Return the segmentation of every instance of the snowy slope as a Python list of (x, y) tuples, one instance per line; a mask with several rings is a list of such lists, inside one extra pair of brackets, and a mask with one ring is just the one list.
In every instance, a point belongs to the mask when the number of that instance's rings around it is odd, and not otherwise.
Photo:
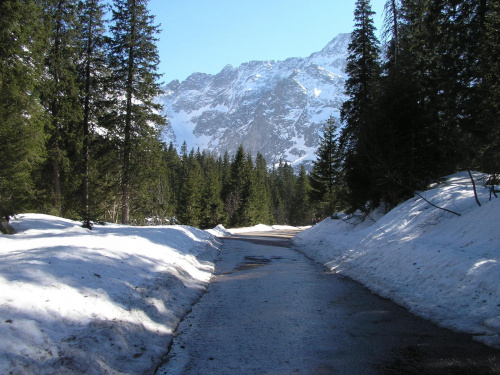
[(500, 199), (494, 198), (489, 202), (489, 189), (480, 185), (484, 176), (475, 173), (481, 207), (475, 204), (471, 182), (466, 172), (447, 177), (445, 182), (421, 194), (429, 201), (438, 206), (457, 212), (458, 216), (433, 207), (418, 196), (400, 205), (384, 216), (376, 213), (372, 218), (361, 223), (358, 216), (345, 220), (327, 219), (297, 236), (294, 244), (307, 254), (327, 265), (332, 270), (349, 276), (367, 286), (374, 292), (397, 302), (416, 314), (448, 328), (473, 334), (480, 341), (500, 349), (500, 232), (498, 225), (500, 214)]
[(137, 374), (154, 369), (166, 352), (174, 330), (178, 322), (204, 290), (214, 269), (212, 262), (217, 253), (218, 245), (215, 237), (207, 232), (184, 226), (160, 227), (129, 227), (116, 225), (96, 226), (93, 231), (82, 229), (77, 222), (45, 215), (25, 214), (12, 221), (12, 225), (19, 233), (12, 236), (0, 235), (0, 374), (7, 374), (103, 374)]
[(322, 127), (331, 114), (339, 119), (341, 105), (346, 98), (344, 93), (345, 69), (350, 34), (339, 34), (323, 50), (305, 58), (290, 58), (283, 61), (252, 61), (236, 67), (229, 65), (216, 75), (194, 73), (182, 82), (175, 80), (167, 85), (165, 94), (158, 99), (164, 107), (169, 124), (162, 135), (166, 142), (173, 141), (179, 148), (185, 140), (189, 149), (198, 148), (222, 154), (226, 151), (234, 153), (240, 144), (255, 155), (257, 151), (261, 152), (269, 163), (275, 163), (281, 158), (290, 162), (301, 162), (314, 159)]

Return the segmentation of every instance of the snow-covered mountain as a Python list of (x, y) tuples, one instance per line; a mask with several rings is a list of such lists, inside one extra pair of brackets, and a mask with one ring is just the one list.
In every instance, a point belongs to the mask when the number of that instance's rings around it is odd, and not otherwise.
[(228, 65), (217, 75), (194, 73), (182, 82), (174, 80), (165, 87), (165, 94), (160, 98), (169, 123), (163, 133), (164, 140), (180, 146), (185, 140), (189, 149), (198, 148), (222, 154), (227, 150), (232, 155), (240, 144), (254, 155), (259, 150), (270, 164), (282, 158), (294, 164), (314, 159), (323, 125), (331, 114), (338, 119), (341, 105), (346, 98), (344, 92), (345, 70), (350, 34), (339, 34), (321, 51), (304, 58), (290, 58), (283, 61), (252, 61), (236, 67)]

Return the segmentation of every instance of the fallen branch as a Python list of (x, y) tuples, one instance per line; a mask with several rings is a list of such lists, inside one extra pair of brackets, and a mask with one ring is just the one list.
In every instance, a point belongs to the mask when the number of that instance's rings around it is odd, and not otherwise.
[(453, 214), (459, 216), (461, 216), (461, 214), (451, 210), (441, 207), (438, 206), (434, 204), (425, 198), (420, 194), (419, 193), (414, 191), (414, 193), (424, 200), (426, 202), (432, 206), (434, 207), (442, 210)]
[(453, 214), (459, 216), (461, 216), (461, 214), (451, 210), (441, 207), (438, 206), (434, 204), (425, 198), (419, 193), (413, 189), (405, 185), (399, 181), (394, 177), (392, 177), (392, 180), (401, 186), (409, 190), (421, 198), (426, 202), (432, 206), (436, 208)]
[(467, 169), (467, 171), (468, 173), (473, 186), (474, 195), (476, 202), (479, 207), (481, 207), (481, 204), (478, 198), (477, 194), (476, 185), (473, 177), (471, 173), (470, 169)]

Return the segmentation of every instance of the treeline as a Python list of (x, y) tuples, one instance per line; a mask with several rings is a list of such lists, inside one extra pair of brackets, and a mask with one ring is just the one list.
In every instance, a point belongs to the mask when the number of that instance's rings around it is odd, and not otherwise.
[(273, 224), (308, 225), (321, 206), (310, 199), (311, 190), (308, 177), (303, 166), (297, 175), (290, 164), (281, 161), (277, 166), (269, 168), (263, 156), (259, 152), (254, 159), (251, 154), (247, 154), (241, 144), (234, 156), (230, 156), (227, 152), (222, 156), (217, 156), (206, 151), (192, 150), (188, 153), (185, 143), (179, 153), (171, 143), (164, 155), (165, 168), (157, 171), (158, 184), (155, 192), (151, 191), (150, 200), (146, 205), (143, 212), (148, 216), (158, 218), (176, 218), (176, 222), (204, 228), (212, 228), (219, 224), (231, 227), (251, 226), (257, 224)]
[(343, 178), (346, 195), (345, 200), (349, 208), (368, 210), (384, 201), (390, 208), (412, 195), (414, 191), (425, 189), (429, 182), (460, 170), (478, 170), (494, 174), (499, 171), (500, 139), (500, 2), (485, 0), (456, 1), (452, 0), (388, 0), (385, 7), (385, 22), (382, 46), (375, 36), (370, 0), (357, 0), (355, 12), (355, 25), (349, 50), (346, 90), (349, 98), (343, 105), (341, 116), (344, 125), (340, 139)]

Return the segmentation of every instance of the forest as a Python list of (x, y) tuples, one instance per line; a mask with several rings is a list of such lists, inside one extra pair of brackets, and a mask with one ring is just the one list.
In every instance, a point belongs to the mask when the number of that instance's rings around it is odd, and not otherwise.
[(13, 0), (0, 3), (0, 225), (7, 232), (9, 218), (20, 212), (39, 212), (81, 220), (85, 228), (99, 222), (118, 222), (135, 225), (176, 223), (208, 228), (220, 224), (231, 227), (267, 224), (305, 225), (339, 211), (369, 211), (382, 204), (388, 210), (444, 176), (460, 170), (477, 170), (495, 175), (498, 171), (500, 144), (500, 3), (489, 0), (388, 0), (385, 7), (385, 22), (381, 40), (376, 39), (370, 0), (356, 0), (346, 73), (348, 77), (345, 88), (348, 99), (342, 106), (340, 124), (332, 117), (325, 123), (312, 170), (296, 170), (285, 161), (270, 167), (262, 156), (247, 154), (242, 144), (236, 154), (213, 155), (203, 150), (187, 150), (185, 143), (180, 151), (160, 139), (161, 130), (168, 120), (161, 116), (161, 106), (154, 100), (161, 92), (161, 76), (157, 71), (159, 60), (156, 44), (159, 30), (147, 8), (147, 0), (114, 0), (110, 10), (102, 0)]
[(347, 191), (345, 204), (352, 209), (369, 210), (382, 203), (389, 209), (447, 175), (460, 171), (478, 170), (495, 176), (498, 171), (500, 144), (500, 5), (499, 1), (477, 0), (462, 1), (448, 0), (390, 0), (386, 2), (382, 43), (376, 38), (371, 7), (369, 0), (357, 0), (354, 14), (355, 26), (352, 33), (346, 72), (349, 77), (345, 86), (349, 99), (343, 104), (341, 116), (343, 127), (340, 137), (343, 177)]

